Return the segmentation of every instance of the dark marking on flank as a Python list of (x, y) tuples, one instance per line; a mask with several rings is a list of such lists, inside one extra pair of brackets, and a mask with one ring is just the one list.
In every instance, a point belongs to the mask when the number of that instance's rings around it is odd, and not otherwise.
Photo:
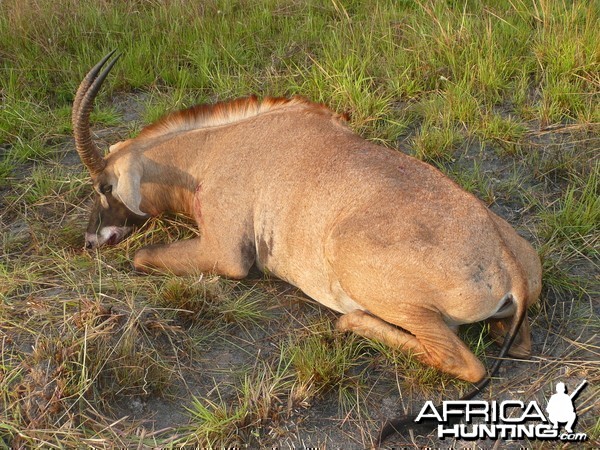
[(251, 266), (255, 262), (256, 256), (256, 250), (253, 241), (250, 239), (245, 239), (241, 247), (241, 253), (243, 262), (249, 266)]
[(259, 263), (262, 267), (266, 267), (269, 259), (272, 255), (273, 239), (272, 233), (268, 238), (268, 243), (266, 240), (264, 235), (258, 236), (257, 247), (257, 259)]
[(480, 264), (478, 264), (476, 269), (473, 273), (471, 278), (475, 283), (479, 283), (483, 281), (485, 268)]

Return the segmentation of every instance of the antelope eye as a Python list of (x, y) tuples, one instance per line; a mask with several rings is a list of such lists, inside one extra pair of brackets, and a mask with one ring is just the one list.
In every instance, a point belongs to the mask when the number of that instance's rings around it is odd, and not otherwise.
[(112, 191), (112, 185), (108, 184), (104, 185), (102, 185), (99, 187), (99, 191), (100, 193), (105, 195), (111, 193)]

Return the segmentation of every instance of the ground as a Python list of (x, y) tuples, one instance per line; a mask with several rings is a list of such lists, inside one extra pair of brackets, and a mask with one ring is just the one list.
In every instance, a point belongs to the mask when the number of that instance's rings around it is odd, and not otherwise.
[[(585, 379), (590, 383), (574, 401), (580, 419), (575, 429), (588, 435), (584, 448), (598, 447), (599, 309), (600, 140), (598, 10), (584, 2), (354, 2), (230, 2), (197, 4), (179, 0), (164, 5), (151, 2), (100, 2), (92, 7), (66, 1), (27, 0), (0, 3), (0, 249), (0, 448), (210, 447), (368, 449), (385, 418), (420, 410), (426, 400), (456, 399), (471, 387), (379, 344), (333, 330), (337, 315), (312, 301), (294, 287), (257, 271), (241, 283), (212, 276), (182, 277), (137, 274), (131, 268), (133, 253), (144, 245), (194, 236), (195, 225), (182, 216), (156, 217), (129, 239), (114, 247), (85, 252), (82, 237), (92, 198), (90, 181), (75, 152), (69, 122), (71, 98), (83, 73), (112, 47), (124, 53), (98, 101), (92, 118), (94, 135), (103, 148), (130, 135), (165, 112), (191, 104), (249, 95), (303, 95), (351, 115), (351, 126), (364, 137), (434, 164), (506, 219), (535, 246), (544, 264), (543, 293), (530, 312), (533, 346), (531, 360), (508, 359), (480, 398), (491, 400), (515, 399), (545, 405), (559, 380), (572, 389)], [(393, 437), (382, 447), (483, 448), (564, 448), (562, 443), (521, 440), (511, 442), (442, 440), (409, 434)], [(481, 323), (459, 332), (488, 368), (498, 351)]]

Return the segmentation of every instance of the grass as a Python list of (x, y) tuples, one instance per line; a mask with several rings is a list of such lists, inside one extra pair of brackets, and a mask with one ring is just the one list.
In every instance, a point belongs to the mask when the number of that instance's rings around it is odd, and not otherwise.
[(576, 177), (553, 206), (542, 215), (545, 226), (541, 234), (548, 241), (562, 246), (567, 252), (576, 253), (582, 253), (591, 257), (598, 256), (600, 220), (600, 161), (596, 161), (588, 174), (584, 177)]
[(299, 398), (293, 399), (293, 393), (295, 388), (294, 381), (288, 370), (290, 366), (284, 366), (281, 361), (277, 364), (264, 364), (258, 359), (250, 374), (246, 373), (242, 378), (232, 398), (224, 399), (217, 386), (215, 399), (203, 398), (194, 398), (191, 406), (188, 411), (193, 423), (188, 427), (189, 433), (177, 442), (177, 445), (188, 445), (193, 444), (205, 447), (214, 447), (242, 445), (249, 437), (263, 435), (266, 424), (276, 424), (280, 418), (289, 417), (293, 408), (299, 402)]
[(298, 334), (290, 338), (289, 343), (283, 347), (283, 360), (289, 364), (290, 368), (295, 374), (297, 384), (293, 395), (307, 402), (313, 398), (321, 396), (335, 387), (342, 390), (347, 382), (346, 377), (351, 368), (359, 362), (360, 348), (353, 340), (332, 332), (330, 322), (307, 330), (308, 335)]
[[(365, 448), (383, 415), (417, 408), (427, 399), (453, 398), (468, 387), (401, 353), (354, 336), (341, 336), (331, 329), (335, 315), (306, 302), (303, 295), (263, 275), (240, 283), (212, 277), (139, 276), (131, 271), (132, 256), (140, 246), (195, 236), (195, 226), (179, 216), (153, 219), (142, 231), (116, 247), (95, 252), (81, 251), (91, 186), (73, 151), (69, 108), (81, 76), (103, 55), (115, 47), (123, 54), (99, 97), (91, 120), (102, 147), (137, 133), (141, 126), (174, 109), (246, 95), (303, 95), (351, 115), (351, 126), (364, 137), (433, 163), (507, 219), (536, 246), (544, 262), (544, 290), (539, 305), (533, 309), (534, 359), (510, 366), (510, 376), (494, 381), (491, 394), (545, 400), (551, 383), (560, 378), (598, 382), (597, 347), (589, 338), (599, 330), (592, 300), (598, 296), (600, 138), (598, 9), (593, 2), (503, 0), (498, 2), (450, 1), (239, 1), (99, 2), (87, 4), (70, 0), (6, 0), (0, 3), (0, 390), (0, 446), (40, 448), (134, 446), (307, 446)], [(583, 393), (579, 429), (599, 438), (590, 393)], [(462, 335), (477, 355), (491, 354), (485, 327), (476, 327)], [(162, 403), (158, 416), (184, 411), (186, 416), (153, 425), (147, 421), (154, 400)], [(417, 445), (441, 446), (424, 437)]]

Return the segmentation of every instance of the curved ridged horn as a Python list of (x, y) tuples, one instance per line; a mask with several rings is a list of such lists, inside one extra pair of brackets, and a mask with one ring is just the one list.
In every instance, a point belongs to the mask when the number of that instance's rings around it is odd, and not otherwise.
[(118, 59), (120, 55), (117, 55), (106, 67), (99, 75), (99, 73), (104, 65), (116, 50), (114, 50), (108, 54), (90, 70), (81, 83), (78, 89), (73, 103), (72, 116), (73, 129), (76, 149), (83, 163), (88, 169), (93, 178), (102, 172), (106, 164), (101, 151), (93, 141), (91, 136), (89, 120), (90, 114), (93, 108), (93, 102), (104, 80)]

